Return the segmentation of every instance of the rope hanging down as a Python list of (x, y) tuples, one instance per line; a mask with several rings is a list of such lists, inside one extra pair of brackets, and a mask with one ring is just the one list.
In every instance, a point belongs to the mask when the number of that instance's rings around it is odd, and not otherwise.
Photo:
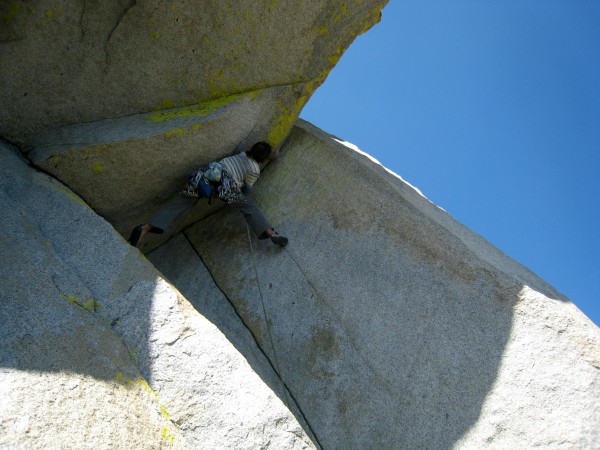
[(252, 240), (249, 225), (247, 224), (247, 233), (254, 269), (256, 282), (258, 287), (259, 295), (261, 303), (264, 320), (265, 321), (270, 344), (273, 353), (274, 367), (283, 387), (285, 398), (286, 407), (291, 411), (287, 388), (283, 380), (277, 356), (277, 354), (271, 332), (271, 329), (266, 311), (264, 299), (259, 279), (255, 256), (254, 254)]
[[(267, 314), (263, 295), (258, 274), (257, 266), (253, 248), (252, 240), (248, 223), (247, 224), (247, 234), (254, 268), (255, 276), (258, 288), (263, 314), (267, 329), (269, 340), (273, 354), (273, 366), (280, 381), (284, 392), (286, 408), (291, 412), (290, 403), (290, 398), (291, 394), (288, 390), (282, 376), (272, 335)], [(315, 432), (294, 398), (294, 405), (296, 406), (298, 411), (302, 416), (306, 425), (310, 431), (318, 449), (322, 449), (323, 448)], [(300, 268), (300, 267), (294, 259), (295, 264)], [(265, 356), (268, 358), (265, 351)]]

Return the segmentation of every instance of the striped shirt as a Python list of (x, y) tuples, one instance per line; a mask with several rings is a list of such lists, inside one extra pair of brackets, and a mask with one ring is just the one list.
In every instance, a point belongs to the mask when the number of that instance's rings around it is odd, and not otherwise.
[(219, 162), (223, 167), (234, 179), (239, 185), (241, 187), (245, 184), (249, 189), (256, 182), (260, 174), (260, 166), (256, 161), (248, 157), (244, 151), (240, 153), (220, 160)]

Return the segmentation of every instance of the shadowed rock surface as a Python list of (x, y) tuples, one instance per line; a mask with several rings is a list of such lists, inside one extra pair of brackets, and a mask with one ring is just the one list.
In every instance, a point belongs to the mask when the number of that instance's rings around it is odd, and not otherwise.
[[(598, 441), (600, 332), (576, 307), (546, 283), (457, 222), (413, 188), (369, 158), (305, 122), (300, 122), (283, 148), (281, 158), (266, 169), (256, 190), (257, 201), (291, 241), (284, 251), (267, 242), (249, 240), (244, 222), (237, 213), (224, 210), (188, 228), (184, 234), (280, 373), (324, 448), (558, 448), (565, 446), (592, 448)], [(151, 258), (157, 267), (175, 273), (199, 258), (192, 251), (185, 257), (174, 242), (168, 242)], [(189, 290), (185, 295), (192, 300), (202, 292)], [(275, 345), (273, 349), (268, 335), (269, 328)]]
[(2, 135), (26, 140), (39, 132), (67, 125), (91, 122), (180, 106), (188, 106), (231, 95), (278, 86), (314, 83), (311, 93), (323, 79), (355, 37), (368, 29), (380, 19), (380, 11), (387, 1), (350, 2), (335, 0), (314, 0), (307, 2), (284, 0), (258, 2), (254, 1), (212, 0), (198, 2), (187, 0), (165, 2), (154, 0), (137, 1), (91, 2), (83, 0), (13, 0), (2, 3), (0, 12), (3, 25), (0, 37), (3, 47), (0, 60), (4, 68), (1, 96), (4, 105), (0, 117)]
[(0, 65), (3, 69), (0, 84), (0, 135), (26, 150), (31, 161), (73, 189), (123, 235), (150, 216), (154, 207), (176, 192), (187, 175), (198, 166), (264, 140), (279, 148), (309, 97), (322, 82), (353, 40), (380, 20), (380, 10), (388, 1), (366, 1), (314, 0), (309, 3), (289, 0), (265, 1), (214, 0), (198, 2), (189, 0), (93, 2), (81, 0), (13, 0), (0, 4)]

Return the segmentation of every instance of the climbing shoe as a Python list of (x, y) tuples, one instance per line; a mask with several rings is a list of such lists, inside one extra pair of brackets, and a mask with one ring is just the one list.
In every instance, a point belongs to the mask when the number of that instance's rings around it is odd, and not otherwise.
[(281, 247), (285, 247), (287, 244), (288, 243), (288, 239), (285, 237), (283, 236), (278, 235), (274, 236), (271, 236), (270, 238), (273, 243), (280, 246)]
[(128, 241), (132, 246), (137, 247), (140, 241), (142, 234), (142, 225), (137, 225), (132, 231)]

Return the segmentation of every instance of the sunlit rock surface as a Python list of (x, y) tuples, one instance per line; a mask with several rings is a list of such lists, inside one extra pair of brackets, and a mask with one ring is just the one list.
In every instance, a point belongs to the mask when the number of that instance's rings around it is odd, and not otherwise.
[(256, 189), (256, 199), (277, 228), (291, 239), (284, 251), (267, 242), (250, 239), (243, 219), (238, 213), (225, 210), (185, 230), (183, 237), (168, 243), (150, 257), (158, 268), (172, 274), (174, 284), (185, 286), (188, 299), (203, 295), (186, 276), (176, 277), (183, 268), (202, 261), (279, 372), (323, 448), (560, 448), (565, 447), (592, 448), (599, 445), (599, 404), (600, 330), (560, 293), (459, 223), (405, 182), (347, 144), (301, 121), (283, 148), (281, 158), (265, 170)]
[[(242, 355), (215, 325), (193, 308), (137, 250), (128, 245), (116, 231), (64, 185), (28, 166), (15, 149), (0, 143), (0, 205), (1, 211), (0, 312), (0, 448), (98, 448), (102, 449), (215, 448), (255, 449), (270, 446), (295, 449), (313, 448), (313, 444), (288, 407), (294, 410), (294, 404), (279, 399), (283, 387), (242, 324), (230, 318), (228, 332), (246, 336)], [(235, 314), (207, 273), (200, 298), (221, 305), (222, 318)]]
[[(512, 448), (600, 448), (600, 331), (564, 296), (459, 223), (408, 184), (348, 144), (300, 120), (286, 140), (303, 106), (356, 36), (374, 26), (386, 1), (157, 1), (15, 0), (0, 2), (0, 138), (15, 143), (34, 166), (30, 166), (12, 146), (0, 140), (0, 448), (277, 448), (285, 449)], [(266, 168), (255, 189), (254, 198), (290, 243), (284, 250), (252, 237), (239, 213), (203, 205), (172, 233), (145, 241), (148, 260), (123, 240), (133, 225), (143, 222), (178, 190), (185, 176), (198, 165), (242, 149), (262, 139), (281, 149), (281, 158)]]

